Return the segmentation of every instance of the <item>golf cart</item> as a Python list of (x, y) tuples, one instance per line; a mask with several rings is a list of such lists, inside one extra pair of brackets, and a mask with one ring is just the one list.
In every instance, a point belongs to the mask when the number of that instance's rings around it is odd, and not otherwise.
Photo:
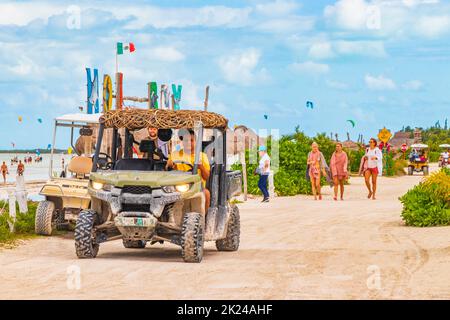
[(449, 158), (450, 148), (450, 144), (442, 144), (438, 146), (443, 149), (443, 151), (440, 155), (438, 163), (439, 167), (441, 167), (446, 168), (449, 164)]
[[(240, 235), (239, 209), (229, 201), (241, 192), (241, 171), (226, 171), (226, 136), (227, 120), (222, 116), (211, 112), (186, 110), (127, 109), (108, 111), (101, 117), (97, 145), (88, 190), (91, 197), (91, 208), (81, 212), (75, 228), (75, 243), (76, 253), (79, 258), (95, 258), (99, 250), (99, 244), (106, 241), (121, 239), (125, 248), (144, 248), (148, 242), (152, 244), (168, 242), (181, 246), (181, 255), (185, 262), (201, 262), (203, 255), (204, 241), (215, 241), (216, 247), (219, 251), (238, 251)], [(103, 133), (106, 128), (113, 128), (111, 154), (100, 154), (100, 149)], [(174, 160), (175, 168), (171, 171), (167, 164), (173, 151), (180, 152), (182, 144), (189, 160)], [(205, 185), (202, 181), (199, 165), (206, 153), (210, 166), (210, 175)], [(157, 128), (158, 144), (149, 138), (136, 141), (138, 133), (149, 128)], [(205, 210), (205, 188), (210, 191), (209, 210)], [(168, 144), (169, 152), (165, 155), (158, 143)], [(98, 163), (106, 160), (107, 164), (99, 168)], [(193, 140), (195, 136), (195, 148), (191, 148)]]
[[(44, 201), (39, 202), (36, 213), (35, 226), (35, 233), (42, 235), (51, 235), (52, 231), (56, 229), (61, 230), (66, 229), (74, 224), (81, 210), (89, 208), (90, 204), (90, 197), (87, 190), (89, 179), (89, 174), (92, 168), (92, 157), (95, 141), (94, 130), (98, 130), (99, 114), (68, 114), (55, 119), (53, 142), (51, 146), (51, 154), (49, 172), (50, 177), (46, 184), (41, 189), (39, 194), (45, 197)], [(70, 138), (71, 148), (77, 154), (65, 165), (55, 165), (55, 146), (57, 134), (57, 128), (70, 128)], [(74, 145), (74, 139), (75, 129), (79, 129), (80, 136)]]
[(409, 156), (408, 169), (408, 175), (412, 175), (416, 172), (423, 172), (423, 175), (427, 176), (429, 173), (429, 165), (427, 153), (428, 145), (419, 143), (411, 145), (412, 152)]

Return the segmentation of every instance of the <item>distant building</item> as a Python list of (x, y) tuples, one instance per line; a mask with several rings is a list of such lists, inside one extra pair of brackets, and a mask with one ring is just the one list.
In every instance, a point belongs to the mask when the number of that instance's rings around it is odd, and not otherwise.
[(406, 144), (408, 148), (411, 145), (415, 142), (415, 139), (411, 137), (411, 132), (407, 132), (400, 131), (396, 132), (389, 142), (392, 148), (397, 149), (401, 149), (402, 145)]

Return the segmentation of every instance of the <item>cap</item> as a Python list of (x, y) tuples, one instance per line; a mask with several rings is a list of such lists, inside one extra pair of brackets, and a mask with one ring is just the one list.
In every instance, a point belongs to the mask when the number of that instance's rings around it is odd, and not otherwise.
[(267, 150), (266, 146), (259, 146), (259, 151), (261, 152), (262, 151), (266, 151)]

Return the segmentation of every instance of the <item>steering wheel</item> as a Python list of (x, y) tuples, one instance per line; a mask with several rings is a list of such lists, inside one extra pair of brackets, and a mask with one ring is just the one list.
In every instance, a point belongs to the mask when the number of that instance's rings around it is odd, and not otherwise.
[(111, 158), (108, 154), (100, 152), (99, 155), (97, 165), (98, 168), (103, 170), (107, 170), (112, 169), (113, 164), (112, 157)]
[(175, 164), (183, 164), (188, 166), (191, 168), (187, 171), (189, 172), (193, 172), (194, 166), (189, 162), (188, 162), (181, 160), (176, 160), (172, 162)]

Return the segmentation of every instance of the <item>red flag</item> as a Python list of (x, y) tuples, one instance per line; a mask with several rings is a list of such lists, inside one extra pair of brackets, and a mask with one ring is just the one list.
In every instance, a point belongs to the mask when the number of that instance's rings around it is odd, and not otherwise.
[(130, 41), (129, 46), (129, 50), (130, 52), (134, 52), (135, 51), (135, 47), (133, 42), (132, 44)]

